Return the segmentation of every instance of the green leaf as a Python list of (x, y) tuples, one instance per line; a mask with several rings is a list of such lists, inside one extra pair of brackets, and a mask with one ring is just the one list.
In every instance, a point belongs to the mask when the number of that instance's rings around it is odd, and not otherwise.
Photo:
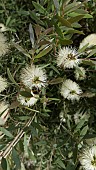
[(87, 44), (83, 46), (83, 47), (78, 49), (78, 52), (81, 53), (85, 51), (88, 46), (89, 43), (87, 43)]
[(27, 136), (25, 133), (24, 138), (24, 155), (27, 159), (29, 156), (28, 149), (28, 145)]
[(80, 2), (75, 2), (68, 4), (64, 9), (64, 14), (67, 14), (71, 12), (76, 10), (77, 9), (82, 6), (82, 3)]
[(70, 28), (71, 26), (72, 28), (70, 21), (69, 21), (65, 19), (60, 16), (58, 16), (59, 23), (60, 21), (62, 25)]
[(69, 45), (73, 43), (73, 41), (72, 40), (64, 39), (59, 38), (59, 43), (62, 45)]
[(34, 47), (35, 42), (34, 31), (32, 27), (32, 24), (30, 22), (29, 27), (30, 38), (32, 45), (33, 49)]
[(75, 165), (73, 165), (70, 161), (67, 165), (67, 166), (66, 170), (75, 170), (76, 169)]
[(36, 56), (35, 55), (35, 59), (40, 58), (44, 56), (52, 50), (52, 46), (49, 46), (47, 47), (43, 50)]
[(57, 68), (53, 65), (51, 63), (50, 68), (52, 69), (58, 74), (60, 75), (60, 73)]
[(42, 21), (37, 17), (35, 12), (34, 11), (30, 11), (30, 16), (37, 24), (44, 25), (43, 21)]
[(30, 53), (29, 55), (26, 50), (22, 48), (19, 44), (12, 42), (12, 43), (14, 46), (16, 48), (22, 53), (26, 56), (31, 59)]
[(20, 91), (20, 95), (21, 95), (27, 98), (31, 98), (32, 96), (33, 95), (29, 92), (27, 91)]
[(80, 34), (84, 34), (83, 31), (81, 31), (74, 29), (71, 28), (69, 29), (64, 33), (69, 34), (71, 33), (74, 34), (72, 33), (76, 34), (74, 33)]
[(74, 164), (76, 162), (78, 153), (78, 146), (77, 144), (73, 150), (73, 154)]
[(10, 16), (9, 16), (6, 21), (6, 26), (8, 26), (10, 22), (12, 17)]
[(93, 49), (89, 55), (86, 57), (88, 58), (93, 55), (96, 54), (96, 49)]
[(34, 145), (43, 146), (47, 144), (47, 142), (43, 140), (38, 141), (40, 142), (34, 143)]
[(7, 73), (9, 78), (11, 82), (15, 84), (15, 85), (19, 87), (19, 86), (15, 80), (14, 79), (8, 67), (7, 69)]
[(58, 158), (55, 163), (59, 165), (60, 167), (65, 169), (65, 165), (64, 165), (63, 161)]
[(7, 162), (5, 158), (2, 158), (1, 162), (1, 166), (3, 170), (7, 170)]
[(81, 131), (80, 134), (80, 138), (83, 138), (86, 134), (89, 128), (87, 124)]
[(29, 11), (24, 10), (20, 10), (19, 12), (18, 10), (18, 13), (21, 17), (21, 15), (25, 15), (25, 16), (29, 15)]
[(87, 59), (81, 61), (84, 63), (84, 64), (93, 66), (96, 65), (96, 61), (90, 60), (85, 60)]
[(24, 120), (22, 121), (30, 119), (30, 116), (19, 116), (19, 120)]
[[(50, 117), (50, 115), (45, 112), (44, 113), (40, 113), (41, 116), (46, 117)], [(46, 111), (46, 110), (45, 109), (45, 111)], [(51, 111), (50, 110), (50, 112), (51, 112)]]
[(41, 126), (38, 124), (40, 123), (32, 122), (32, 127), (33, 125), (36, 129), (41, 130), (42, 130)]
[(60, 101), (60, 99), (56, 98), (48, 98), (48, 101), (52, 101), (52, 100), (56, 101)]
[(76, 67), (76, 71), (78, 72), (80, 76), (83, 76), (83, 71), (78, 67)]
[(79, 15), (75, 17), (70, 17), (72, 18), (68, 19), (68, 22), (72, 23), (77, 22), (83, 18), (85, 16), (83, 15)]
[(21, 170), (26, 170), (24, 165), (21, 161)]
[(60, 10), (60, 6), (58, 0), (53, 0), (55, 8), (56, 8), (57, 12)]
[(37, 161), (32, 150), (29, 150), (29, 156), (33, 163), (33, 164), (37, 162)]
[(93, 16), (89, 14), (85, 14), (84, 18), (93, 18)]
[(13, 135), (7, 130), (3, 127), (0, 127), (0, 130), (7, 136), (11, 138), (13, 138)]
[(46, 14), (46, 11), (43, 6), (40, 5), (40, 4), (33, 1), (32, 2), (32, 3), (37, 11), (38, 11), (42, 14)]
[(63, 34), (60, 27), (56, 24), (58, 23), (54, 23), (55, 29), (57, 34), (62, 38), (63, 38)]
[(78, 23), (76, 22), (71, 24), (73, 28), (81, 28), (82, 26)]
[(9, 163), (10, 161), (9, 162), (7, 158), (7, 170), (12, 170), (9, 168), (11, 168)]
[(83, 119), (81, 119), (79, 123), (77, 125), (74, 131), (74, 133), (75, 133), (80, 130), (86, 121), (85, 118)]
[(13, 148), (12, 151), (12, 158), (16, 166), (16, 170), (20, 170), (21, 166), (20, 158), (19, 157), (16, 150)]
[(53, 79), (48, 83), (52, 85), (54, 84), (58, 84), (63, 82), (63, 78), (59, 77), (54, 79)]

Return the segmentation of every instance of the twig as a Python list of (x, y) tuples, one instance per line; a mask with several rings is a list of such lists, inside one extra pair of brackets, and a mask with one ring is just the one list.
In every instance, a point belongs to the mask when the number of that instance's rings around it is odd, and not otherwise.
[(1, 161), (2, 157), (6, 158), (10, 153), (12, 151), (13, 147), (17, 146), (16, 145), (20, 140), (25, 133), (24, 129), (27, 127), (29, 127), (36, 115), (36, 112), (33, 117), (27, 122), (23, 128), (14, 139), (12, 142), (7, 145), (5, 150), (0, 152), (0, 159)]

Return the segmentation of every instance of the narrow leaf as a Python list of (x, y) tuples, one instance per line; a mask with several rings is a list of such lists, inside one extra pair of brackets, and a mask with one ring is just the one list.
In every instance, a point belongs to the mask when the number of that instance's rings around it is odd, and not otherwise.
[(80, 138), (83, 138), (86, 134), (88, 130), (88, 125), (86, 126), (81, 130), (80, 134)]
[(59, 43), (63, 45), (69, 45), (73, 43), (72, 40), (64, 39), (59, 38)]
[(87, 43), (87, 44), (83, 46), (83, 47), (78, 49), (78, 52), (81, 53), (85, 51), (88, 46), (89, 43)]
[(13, 138), (13, 135), (7, 130), (3, 127), (0, 127), (0, 131), (1, 131), (7, 136), (11, 138)]
[(54, 24), (56, 32), (61, 38), (63, 38), (63, 34), (61, 29), (57, 24), (57, 23)]
[(16, 170), (19, 170), (21, 167), (21, 165), (19, 157), (16, 150), (13, 148), (12, 151), (12, 158), (16, 166)]
[(30, 22), (29, 27), (30, 38), (32, 45), (33, 49), (34, 48), (34, 44), (35, 40), (34, 35), (34, 31), (32, 27), (32, 24)]
[(64, 165), (63, 161), (58, 158), (55, 163), (57, 163), (61, 168), (65, 169), (65, 165)]
[(74, 133), (75, 133), (81, 129), (84, 124), (86, 120), (85, 119), (81, 119), (77, 126), (76, 127)]
[(31, 59), (31, 57), (27, 52), (26, 50), (22, 48), (19, 44), (13, 43), (12, 43), (14, 46), (16, 48), (22, 53), (26, 56)]
[(58, 84), (63, 82), (63, 78), (59, 77), (57, 78), (52, 80), (48, 83), (52, 85), (53, 84)]
[(59, 16), (58, 17), (59, 23), (60, 21), (62, 25), (70, 28), (71, 26), (72, 28), (70, 21), (67, 20)]
[(52, 50), (52, 46), (48, 46), (50, 47), (46, 47), (46, 49), (42, 50), (36, 57), (35, 55), (35, 59), (40, 58), (47, 54), (48, 53)]
[(26, 91), (20, 91), (20, 95), (24, 96), (25, 97), (30, 97), (28, 98), (32, 97), (32, 94), (30, 92)]
[(75, 16), (77, 17), (71, 17), (69, 20), (68, 18), (68, 22), (72, 23), (80, 21), (84, 16), (85, 15), (80, 14), (82, 15)]
[(95, 54), (96, 54), (96, 49), (93, 49), (89, 55), (88, 54), (87, 58)]
[(74, 33), (75, 35), (75, 33), (80, 34), (84, 34), (83, 31), (81, 31), (74, 29), (68, 29), (66, 32), (66, 34)]
[(58, 0), (53, 0), (55, 8), (56, 8), (57, 12), (61, 9), (60, 8)]
[(5, 158), (2, 158), (1, 163), (1, 167), (4, 169), (2, 170), (7, 170), (7, 162)]
[(28, 150), (27, 137), (25, 133), (24, 138), (24, 155), (27, 159), (29, 155)]
[(46, 11), (43, 6), (40, 5), (40, 4), (33, 1), (32, 2), (33, 6), (34, 4), (35, 9), (39, 11), (40, 13), (45, 14), (46, 12)]
[(7, 73), (9, 78), (11, 82), (15, 84), (15, 85), (19, 87), (19, 86), (15, 80), (14, 79), (8, 67), (7, 69)]
[(75, 2), (68, 4), (64, 9), (64, 14), (67, 14), (71, 12), (76, 10), (77, 9), (82, 6), (82, 3), (80, 2)]
[(44, 25), (43, 21), (41, 20), (37, 17), (35, 12), (34, 11), (30, 11), (30, 16), (37, 24)]

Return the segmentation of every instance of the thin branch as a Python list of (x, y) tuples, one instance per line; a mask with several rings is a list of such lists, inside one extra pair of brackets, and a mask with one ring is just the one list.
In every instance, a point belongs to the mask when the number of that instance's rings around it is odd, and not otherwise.
[(7, 145), (5, 150), (0, 152), (0, 159), (1, 161), (2, 157), (6, 158), (10, 153), (12, 151), (13, 147), (17, 146), (16, 145), (20, 140), (25, 133), (24, 129), (27, 127), (31, 126), (30, 125), (34, 119), (36, 115), (36, 112), (33, 117), (27, 122), (23, 128), (17, 135), (12, 142)]

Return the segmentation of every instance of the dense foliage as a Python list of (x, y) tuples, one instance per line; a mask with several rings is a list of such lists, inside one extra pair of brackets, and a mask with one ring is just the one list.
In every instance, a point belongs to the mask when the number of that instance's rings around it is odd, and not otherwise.
[[(0, 84), (1, 89), (0, 92), (1, 107), (0, 115), (1, 113), (0, 126), (0, 151), (1, 169), (4, 170), (60, 170), (79, 170), (83, 169), (82, 165), (82, 161), (80, 161), (80, 155), (84, 149), (84, 148), (89, 147), (89, 141), (91, 140), (96, 141), (96, 126), (95, 122), (96, 114), (96, 57), (95, 59), (96, 53), (96, 25), (95, 21), (96, 17), (96, 0), (87, 0), (83, 1), (75, 0), (39, 0), (33, 1), (29, 0), (1, 0), (0, 5), (0, 34), (6, 36), (7, 40), (0, 37), (0, 49), (2, 54), (0, 54), (0, 73), (1, 77)], [(88, 43), (83, 43), (82, 39), (93, 33), (94, 33), (92, 37), (88, 39)], [(2, 111), (2, 102), (6, 102), (7, 104)], [(80, 49), (80, 43), (84, 44)], [(3, 45), (6, 45), (2, 52)], [(75, 61), (70, 64), (70, 60)], [(35, 78), (31, 80), (31, 76), (35, 77)], [(4, 78), (4, 82), (2, 84), (2, 78)], [(65, 57), (64, 61), (61, 60)], [(96, 162), (95, 156), (95, 166)]]

